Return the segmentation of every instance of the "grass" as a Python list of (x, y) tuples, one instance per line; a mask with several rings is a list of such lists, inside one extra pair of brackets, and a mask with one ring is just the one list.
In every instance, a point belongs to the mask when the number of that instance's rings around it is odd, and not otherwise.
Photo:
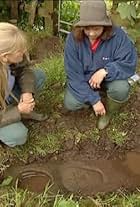
[[(48, 59), (44, 59), (44, 61), (36, 66), (38, 68), (42, 68), (45, 72), (47, 77), (47, 81), (41, 94), (38, 103), (38, 110), (50, 115), (50, 123), (47, 122), (46, 126), (43, 129), (41, 123), (28, 122), (27, 124), (30, 129), (29, 138), (27, 142), (24, 146), (12, 148), (4, 148), (0, 146), (0, 168), (2, 173), (12, 162), (19, 160), (27, 164), (29, 157), (46, 157), (50, 153), (59, 152), (57, 151), (61, 150), (63, 141), (70, 137), (72, 137), (74, 132), (75, 140), (75, 144), (77, 144), (81, 141), (90, 138), (93, 142), (97, 143), (100, 138), (100, 132), (97, 128), (89, 130), (86, 133), (80, 132), (75, 127), (74, 131), (61, 127), (55, 127), (55, 121), (61, 117), (61, 113), (59, 111), (59, 107), (61, 108), (63, 101), (64, 94), (65, 78), (63, 60), (63, 56), (59, 55), (60, 56), (53, 56)], [(73, 196), (67, 197), (58, 194), (57, 196), (50, 195), (48, 188), (46, 188), (45, 192), (41, 194), (37, 195), (31, 192), (19, 190), (16, 185), (14, 188), (8, 187), (0, 187), (0, 207), (13, 207), (11, 206), (20, 207), (87, 207), (140, 207), (140, 195), (139, 191), (136, 192), (129, 195), (121, 192), (109, 195), (103, 196), (97, 196), (94, 198), (90, 198), (86, 199), (82, 198), (74, 198)], [(115, 116), (111, 124), (107, 130), (107, 134), (109, 139), (114, 142), (118, 145), (122, 145), (127, 137), (127, 132), (123, 129), (122, 122), (125, 126), (130, 118), (130, 114), (126, 112), (122, 112), (119, 116)], [(48, 127), (48, 132), (41, 131)], [(51, 130), (50, 126), (54, 126)]]
[[(30, 130), (29, 131), (29, 137), (27, 143), (23, 146), (12, 148), (4, 147), (0, 146), (0, 167), (1, 171), (5, 170), (10, 164), (11, 163), (16, 161), (19, 160), (25, 163), (26, 163), (29, 157), (32, 156), (38, 156), (45, 157), (49, 153), (55, 152), (59, 150), (61, 146), (63, 135), (64, 134), (63, 130), (58, 130), (52, 129), (52, 131), (48, 133), (43, 132), (39, 123), (29, 122), (25, 123)], [(65, 80), (63, 61), (63, 57), (61, 56), (55, 56), (44, 60), (42, 63), (36, 66), (38, 68), (43, 68), (41, 69), (45, 71), (47, 77), (47, 81), (41, 93), (39, 100), (37, 104), (38, 106), (38, 110), (48, 114), (51, 115), (51, 119), (52, 123), (59, 115), (59, 112), (56, 112), (55, 107), (57, 107), (61, 103), (63, 99), (63, 95)]]
[(112, 142), (118, 144), (116, 145), (122, 146), (125, 141), (126, 141), (127, 137), (127, 133), (124, 126), (126, 125), (130, 118), (130, 114), (126, 112), (127, 113), (123, 112), (119, 114), (119, 117), (116, 113), (116, 116), (113, 117), (111, 125), (107, 128), (107, 133), (108, 137)]
[[(43, 111), (43, 113), (51, 114), (51, 121), (52, 121), (58, 117), (59, 113), (54, 110), (55, 106), (57, 106), (62, 102), (63, 96), (64, 86), (65, 80), (64, 71), (63, 60), (62, 56), (57, 56), (59, 57), (52, 57), (48, 59), (44, 59), (44, 61), (40, 64), (35, 67), (40, 68), (42, 68), (45, 72), (47, 77), (47, 81), (41, 93), (39, 100), (37, 104), (37, 107), (39, 111)], [(39, 123), (34, 124), (34, 122), (28, 122), (27, 124), (30, 129), (29, 132), (29, 138), (27, 142), (24, 146), (19, 147), (15, 147), (14, 149), (7, 148), (6, 151), (2, 149), (2, 151), (0, 154), (3, 157), (6, 153), (6, 158), (10, 153), (10, 157), (18, 158), (19, 159), (24, 161), (25, 162), (28, 157), (28, 153), (39, 155), (47, 155), (47, 153), (53, 152), (59, 149), (60, 148), (60, 144), (61, 136), (64, 132), (61, 130), (57, 130), (53, 129), (52, 132), (48, 133), (41, 132), (41, 127)]]
[[(40, 64), (35, 67), (41, 68), (46, 72), (47, 82), (47, 83), (41, 95), (41, 98), (43, 106), (45, 102), (45, 107), (43, 107), (47, 112), (51, 110), (55, 105), (60, 104), (63, 98), (63, 94), (65, 81), (64, 68), (63, 61), (63, 57), (61, 56), (53, 56), (48, 59), (44, 59), (44, 61)], [(40, 103), (39, 105), (42, 109), (42, 105)]]
[[(36, 68), (42, 68), (45, 72), (47, 77), (47, 81), (37, 103), (37, 109), (42, 112), (50, 115), (50, 122), (52, 122), (45, 125), (46, 129), (48, 126), (49, 130), (46, 132), (42, 131), (43, 129), (40, 123), (28, 122), (27, 125), (30, 128), (29, 133), (29, 138), (27, 142), (24, 146), (18, 147), (13, 148), (15, 149), (6, 148), (6, 150), (1, 147), (0, 158), (2, 165), (8, 161), (12, 162), (14, 160), (18, 159), (26, 163), (30, 156), (38, 156), (45, 157), (49, 153), (57, 152), (61, 149), (62, 143), (64, 139), (67, 139), (67, 137), (72, 137), (74, 132), (75, 142), (76, 144), (83, 140), (90, 138), (93, 142), (97, 142), (100, 138), (101, 132), (96, 128), (88, 129), (85, 133), (81, 132), (75, 127), (73, 130), (73, 132), (65, 127), (61, 127), (58, 129), (54, 123), (62, 116), (60, 112), (59, 107), (61, 108), (63, 104), (64, 93), (65, 79), (63, 56), (59, 55), (60, 56), (53, 56), (49, 58), (44, 59), (40, 64), (36, 65)], [(112, 123), (108, 128), (107, 131), (108, 138), (113, 142), (121, 146), (125, 141), (127, 137), (127, 134), (122, 125), (122, 122), (125, 126), (129, 120), (130, 113), (124, 112), (119, 115), (114, 116)], [(53, 127), (51, 130), (49, 124)], [(92, 121), (92, 118), (89, 119)]]
[(27, 191), (20, 190), (17, 187), (13, 188), (6, 188), (2, 190), (0, 190), (0, 207), (139, 207), (140, 205), (140, 197), (139, 190), (136, 192), (128, 195), (120, 191), (117, 193), (113, 193), (109, 195), (103, 196), (99, 196), (99, 195), (93, 198), (90, 197), (86, 198), (75, 198), (73, 195), (65, 197), (62, 195), (58, 194), (54, 196), (49, 193), (49, 189), (47, 186), (43, 193), (38, 195)]

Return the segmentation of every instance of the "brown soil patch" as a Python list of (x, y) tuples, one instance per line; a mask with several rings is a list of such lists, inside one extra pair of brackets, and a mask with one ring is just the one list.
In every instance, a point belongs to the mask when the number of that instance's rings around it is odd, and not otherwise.
[[(122, 119), (119, 125), (121, 130), (126, 134), (126, 138), (123, 144), (117, 145), (108, 135), (108, 129), (95, 133), (97, 119), (94, 115), (92, 109), (82, 110), (75, 112), (68, 112), (64, 110), (63, 106), (59, 105), (53, 105), (52, 109), (58, 116), (52, 117), (47, 121), (39, 124), (40, 132), (42, 134), (52, 133), (60, 131), (64, 133), (61, 145), (61, 149), (57, 154), (53, 153), (44, 158), (39, 158), (39, 162), (44, 163), (42, 168), (38, 163), (36, 167), (40, 170), (44, 168), (44, 165), (49, 165), (51, 172), (56, 179), (55, 182), (57, 186), (69, 192), (80, 193), (85, 195), (90, 194), (94, 194), (98, 192), (107, 192), (114, 191), (120, 188), (133, 189), (140, 185), (140, 170), (137, 166), (140, 160), (140, 155), (132, 154), (128, 154), (134, 151), (140, 152), (140, 87), (138, 87), (136, 93), (132, 95), (128, 103), (123, 107), (122, 112), (128, 113), (128, 121)], [(58, 39), (43, 39), (37, 46), (37, 53), (33, 54), (33, 57), (40, 59), (42, 56), (50, 54), (60, 49), (58, 42)], [(16, 176), (18, 171), (15, 171)], [(133, 166), (132, 163), (136, 163)], [(49, 157), (49, 161), (47, 164), (48, 159)]]
[(133, 169), (139, 164), (134, 161), (140, 161), (140, 153), (133, 153), (128, 153), (123, 161), (119, 159), (113, 160), (107, 160), (101, 159), (94, 161), (89, 160), (83, 161), (69, 161), (65, 162), (61, 161), (50, 161), (46, 163), (42, 164), (36, 163), (30, 165), (22, 166), (16, 166), (12, 167), (6, 172), (6, 176), (10, 175), (14, 178), (13, 183), (14, 185), (18, 177), (19, 182), (18, 186), (23, 189), (27, 189), (34, 192), (40, 192), (44, 191), (46, 185), (50, 184), (51, 188), (50, 189), (52, 193), (57, 193), (59, 189), (62, 193), (74, 193), (77, 195), (90, 195), (94, 195), (98, 193), (107, 193), (115, 191), (119, 189), (123, 189), (134, 190), (135, 188), (140, 186), (140, 168), (137, 167), (137, 171)]
[(63, 49), (63, 47), (62, 43), (58, 37), (53, 36), (51, 37), (46, 37), (38, 39), (34, 45), (33, 46), (31, 54), (31, 59), (33, 60), (37, 60), (35, 61), (40, 62), (43, 58), (48, 57), (50, 56), (58, 53), (62, 53)]
[[(127, 121), (122, 119), (120, 124), (118, 121), (119, 125), (119, 131), (125, 132), (126, 136), (123, 143), (119, 145), (116, 144), (111, 137), (108, 136), (108, 132), (109, 128), (99, 132), (96, 135), (95, 131), (98, 129), (96, 127), (97, 117), (95, 117), (91, 108), (89, 109), (80, 110), (76, 112), (68, 112), (63, 109), (63, 106), (60, 108), (55, 107), (54, 111), (55, 110), (58, 115), (55, 119), (51, 118), (46, 122), (42, 123), (40, 127), (43, 134), (62, 131), (64, 132), (64, 139), (61, 150), (60, 150), (59, 154), (55, 155), (55, 159), (62, 160), (66, 161), (77, 160), (81, 161), (82, 160), (114, 159), (117, 157), (123, 159), (126, 153), (135, 149), (140, 146), (140, 100), (139, 96), (140, 92), (140, 88), (138, 88), (136, 94), (132, 95), (129, 101), (122, 109), (120, 113), (128, 113), (127, 117)], [(116, 117), (116, 121), (119, 117), (119, 114)], [(112, 127), (111, 123), (109, 127)], [(109, 129), (113, 130), (112, 128)]]
[[(139, 97), (140, 89), (138, 86), (136, 93), (132, 95), (128, 103), (124, 107), (121, 112), (128, 112), (128, 119), (126, 122), (124, 118), (120, 124), (120, 130), (124, 130), (127, 135), (123, 145), (118, 145), (108, 137), (107, 129), (98, 133), (99, 139), (96, 139), (96, 134), (92, 134), (92, 129), (95, 130), (97, 118), (93, 114), (92, 109), (86, 109), (75, 112), (69, 112), (64, 110), (63, 106), (54, 106), (53, 111), (54, 109), (57, 115), (46, 122), (40, 123), (40, 130), (42, 134), (44, 134), (62, 131), (64, 132), (63, 136), (64, 136), (61, 149), (58, 153), (51, 154), (47, 157), (39, 159), (39, 163), (33, 164), (36, 166), (35, 169), (43, 170), (47, 168), (54, 177), (55, 190), (61, 189), (62, 192), (75, 193), (81, 195), (92, 195), (101, 192), (106, 193), (116, 191), (119, 189), (133, 190), (140, 186), (140, 170), (139, 166), (140, 158), (140, 106)], [(29, 170), (32, 166), (32, 164), (22, 168)], [(42, 160), (42, 165), (39, 164)], [(16, 167), (16, 174), (18, 172)], [(119, 115), (117, 115), (118, 119)]]

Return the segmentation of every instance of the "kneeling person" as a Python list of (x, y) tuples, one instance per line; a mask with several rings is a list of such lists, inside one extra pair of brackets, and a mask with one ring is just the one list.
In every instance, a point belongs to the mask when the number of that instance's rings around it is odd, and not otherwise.
[[(124, 31), (119, 27), (113, 26), (111, 19), (107, 15), (105, 2), (102, 0), (98, 1), (82, 1), (80, 7), (80, 21), (74, 25), (73, 31), (67, 37), (65, 48), (65, 66), (67, 81), (67, 87), (64, 100), (65, 107), (70, 110), (75, 110), (91, 105), (97, 117), (100, 116), (98, 122), (98, 128), (103, 129), (108, 126), (112, 114), (120, 108), (121, 104), (128, 100), (130, 86), (128, 82), (128, 77), (134, 76), (137, 62), (137, 56), (135, 48), (133, 44)], [(101, 98), (100, 91), (103, 90), (107, 93), (106, 103), (104, 104)]]
[[(43, 85), (45, 80), (45, 74), (41, 70), (37, 70), (33, 71), (30, 67), (30, 64), (27, 55), (26, 39), (23, 33), (15, 26), (11, 24), (7, 23), (2, 23), (1, 21), (0, 26), (0, 109), (1, 107), (0, 116), (0, 140), (8, 146), (13, 147), (17, 145), (21, 145), (25, 143), (27, 139), (27, 134), (28, 130), (21, 121), (22, 118), (41, 120), (45, 119), (42, 114), (38, 114), (34, 112), (35, 102), (34, 95), (36, 91), (40, 89)], [(14, 106), (13, 104), (16, 100), (16, 104)]]

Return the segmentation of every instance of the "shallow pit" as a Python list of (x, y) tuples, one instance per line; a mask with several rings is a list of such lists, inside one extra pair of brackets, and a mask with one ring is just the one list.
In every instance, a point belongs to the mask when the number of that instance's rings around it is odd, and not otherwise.
[(48, 186), (52, 184), (53, 180), (52, 176), (50, 174), (38, 171), (25, 171), (20, 174), (19, 175), (18, 181), (19, 179), (18, 183), (18, 187), (19, 187), (25, 190), (26, 189), (33, 192), (40, 193), (44, 191), (46, 186)]

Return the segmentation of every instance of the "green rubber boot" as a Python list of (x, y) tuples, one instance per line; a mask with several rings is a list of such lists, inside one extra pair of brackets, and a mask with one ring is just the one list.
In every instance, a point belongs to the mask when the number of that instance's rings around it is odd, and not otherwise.
[(109, 125), (110, 121), (111, 118), (113, 114), (119, 110), (122, 104), (123, 103), (119, 103), (112, 100), (108, 98), (107, 97), (106, 106), (106, 111), (107, 111), (105, 115), (101, 116), (100, 117), (97, 123), (97, 126), (99, 130), (103, 130), (104, 129)]

